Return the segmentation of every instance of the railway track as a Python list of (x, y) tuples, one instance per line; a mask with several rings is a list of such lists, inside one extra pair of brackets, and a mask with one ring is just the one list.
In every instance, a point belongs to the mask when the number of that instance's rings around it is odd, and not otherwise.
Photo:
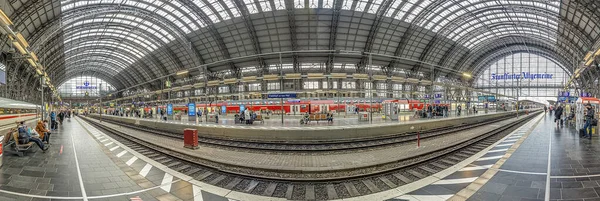
[(432, 152), (402, 161), (356, 170), (317, 174), (296, 174), (295, 177), (290, 177), (292, 173), (280, 172), (263, 172), (259, 169), (254, 170), (237, 167), (228, 167), (224, 165), (178, 153), (135, 139), (128, 135), (93, 121), (84, 120), (92, 125), (132, 149), (174, 170), (190, 176), (199, 181), (231, 190), (265, 196), (283, 198), (294, 200), (325, 200), (347, 198), (371, 194), (399, 187), (427, 177), (468, 158), (501, 139), (519, 126), (525, 124), (540, 112), (536, 112), (517, 121), (510, 122), (492, 131), (454, 146)]
[[(320, 144), (293, 143), (289, 143), (262, 141), (246, 141), (235, 139), (223, 139), (207, 137), (199, 134), (199, 146), (205, 146), (214, 147), (222, 149), (235, 150), (243, 150), (241, 151), (260, 153), (267, 152), (275, 154), (286, 154), (302, 152), (307, 152), (307, 154), (331, 154), (352, 151), (379, 149), (400, 145), (404, 143), (413, 143), (417, 137), (417, 132), (405, 132), (388, 135), (384, 137), (356, 140), (355, 141), (331, 142), (324, 141)], [(434, 138), (449, 134), (451, 134), (481, 126), (506, 120), (514, 116), (507, 116), (505, 117), (496, 119), (491, 121), (465, 125), (460, 125), (435, 129), (420, 131), (420, 139)], [(124, 127), (138, 130), (153, 134), (179, 139), (183, 139), (183, 134), (179, 133), (165, 132), (154, 129), (136, 125), (129, 124), (107, 119), (102, 119), (102, 121), (107, 122)], [(100, 118), (92, 117), (97, 120)]]

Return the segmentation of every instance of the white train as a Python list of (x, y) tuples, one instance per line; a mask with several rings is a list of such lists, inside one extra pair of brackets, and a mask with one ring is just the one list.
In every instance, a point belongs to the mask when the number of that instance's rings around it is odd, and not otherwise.
[(32, 120), (38, 118), (41, 110), (41, 106), (21, 101), (13, 100), (12, 99), (0, 98), (0, 157), (2, 154), (2, 143), (4, 140), (4, 135), (11, 127), (15, 127), (17, 122)]

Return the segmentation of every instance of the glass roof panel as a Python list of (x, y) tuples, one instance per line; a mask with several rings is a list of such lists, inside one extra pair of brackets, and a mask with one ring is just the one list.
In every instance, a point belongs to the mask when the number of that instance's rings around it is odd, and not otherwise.
[(258, 13), (258, 9), (254, 1), (255, 0), (244, 0), (244, 4), (245, 4), (247, 9), (251, 14)]
[[(466, 1), (462, 1), (458, 4), (453, 1), (448, 1), (435, 8), (432, 14), (426, 16), (426, 20), (420, 21), (418, 25), (436, 32), (444, 28), (450, 29), (447, 35), (451, 40), (462, 42), (466, 47), (472, 47), (482, 40), (478, 40), (484, 38), (488, 39), (497, 34), (490, 31), (488, 27), (495, 27), (501, 24), (512, 24), (512, 31), (502, 30), (502, 33), (528, 33), (532, 32), (528, 27), (533, 23), (547, 27), (544, 29), (537, 29), (534, 33), (538, 36), (543, 36), (552, 41), (556, 41), (555, 34), (558, 28), (557, 24), (559, 1), (542, 1), (500, 0), (493, 1), (483, 0), (470, 0)], [(545, 16), (551, 16), (550, 20)], [(478, 38), (473, 38), (474, 35)]]
[(193, 0), (191, 1), (203, 11), (209, 18), (213, 23), (217, 23), (221, 21), (220, 20), (214, 12), (205, 4), (203, 0)]
[[(171, 31), (166, 30), (160, 25), (140, 15), (133, 16), (128, 13), (108, 13), (95, 15), (93, 18), (86, 18), (76, 21), (72, 21), (64, 26), (63, 40), (65, 64), (65, 71), (70, 71), (70, 68), (76, 68), (82, 60), (87, 62), (100, 61), (104, 61), (106, 68), (114, 69), (117, 73), (125, 69), (142, 58), (148, 53), (158, 49), (161, 44), (167, 44), (175, 39)], [(127, 1), (122, 3), (125, 5), (147, 10), (163, 17), (167, 21), (177, 27), (184, 33), (189, 33), (194, 29), (198, 29), (194, 22), (199, 21), (197, 16), (188, 15), (185, 11), (190, 12), (187, 8), (176, 8), (173, 6), (183, 6), (179, 3), (169, 4), (169, 2), (149, 0), (143, 0), (139, 1)], [(92, 1), (64, 1), (63, 9), (72, 9), (87, 5), (88, 3), (111, 4), (116, 4), (115, 1), (101, 0), (96, 0)], [(112, 58), (118, 58), (121, 60), (116, 60)]]
[(273, 0), (275, 4), (275, 9), (278, 10), (284, 10), (286, 9), (285, 2), (284, 0)]

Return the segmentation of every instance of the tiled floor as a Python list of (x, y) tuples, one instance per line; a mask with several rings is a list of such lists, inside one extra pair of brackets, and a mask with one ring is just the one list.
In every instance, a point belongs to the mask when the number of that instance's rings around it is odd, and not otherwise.
[[(431, 201), (454, 200), (461, 200), (459, 199), (450, 199), (456, 194), (474, 182), (496, 163), (501, 160), (503, 156), (507, 153), (508, 149), (516, 143), (520, 139), (525, 138), (528, 130), (538, 122), (543, 117), (539, 117), (535, 118), (506, 137), (496, 145), (481, 156), (469, 164), (455, 172), (432, 183), (409, 193), (389, 200), (387, 201), (406, 201), (404, 200), (419, 201), (424, 200)], [(487, 194), (487, 191), (496, 192), (505, 191), (507, 186), (497, 185), (490, 185), (482, 187), (483, 194)], [(545, 179), (545, 175), (541, 177)]]
[[(199, 200), (203, 198), (219, 197), (215, 199), (203, 199), (209, 201), (226, 201), (227, 199), (200, 190), (189, 183), (171, 175), (157, 168), (142, 160), (130, 160), (136, 156), (110, 141), (96, 130), (92, 136), (76, 119), (65, 121), (59, 130), (52, 132), (50, 150), (44, 153), (36, 147), (24, 157), (6, 155), (2, 156), (2, 165), (0, 169), (0, 200), (59, 200), (63, 199), (78, 200), (131, 200), (131, 198), (138, 197), (145, 201), (158, 200)], [(142, 171), (143, 166), (147, 169)]]
[[(435, 183), (391, 200), (462, 200), (458, 195), (476, 185), (475, 191), (467, 199), (477, 201), (505, 201), (512, 200), (521, 201), (544, 200), (595, 201), (600, 200), (600, 152), (600, 141), (596, 134), (592, 140), (580, 138), (574, 128), (562, 127), (557, 128), (551, 115), (544, 115), (537, 125), (522, 143), (518, 143), (518, 148), (511, 153), (512, 140), (520, 138), (524, 131), (519, 131), (499, 144), (478, 160), (453, 174)], [(511, 146), (503, 146), (504, 143)], [(508, 152), (502, 149), (508, 148)], [(550, 169), (550, 175), (546, 174)]]

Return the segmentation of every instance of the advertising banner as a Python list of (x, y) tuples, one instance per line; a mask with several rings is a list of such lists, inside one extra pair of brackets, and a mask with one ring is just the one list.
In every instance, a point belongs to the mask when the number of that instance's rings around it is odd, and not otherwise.
[(196, 116), (196, 107), (195, 103), (191, 102), (192, 103), (188, 103), (188, 116)]
[(168, 116), (172, 116), (173, 114), (173, 105), (171, 104), (167, 104), (167, 114)]

